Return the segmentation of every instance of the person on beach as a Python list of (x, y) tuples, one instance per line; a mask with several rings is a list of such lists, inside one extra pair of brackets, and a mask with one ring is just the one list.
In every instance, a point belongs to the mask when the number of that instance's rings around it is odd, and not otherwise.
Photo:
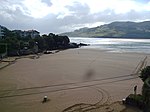
[(136, 95), (137, 88), (137, 84), (135, 87), (134, 85), (134, 95)]
[(44, 103), (48, 101), (47, 95), (46, 97), (45, 95), (42, 102)]

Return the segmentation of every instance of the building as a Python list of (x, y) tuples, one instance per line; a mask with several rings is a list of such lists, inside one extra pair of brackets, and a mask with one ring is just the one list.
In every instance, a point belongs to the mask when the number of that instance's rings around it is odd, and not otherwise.
[(22, 36), (20, 37), (29, 37), (34, 38), (40, 36), (40, 33), (38, 31), (34, 30), (27, 30), (29, 31), (24, 31), (22, 32)]
[(4, 27), (0, 25), (0, 39), (4, 36), (4, 32), (3, 31)]
[(20, 30), (15, 30), (13, 31), (17, 33), (21, 36), (20, 37), (24, 38), (28, 37), (35, 38), (40, 36), (40, 32), (39, 32), (35, 30), (22, 31)]

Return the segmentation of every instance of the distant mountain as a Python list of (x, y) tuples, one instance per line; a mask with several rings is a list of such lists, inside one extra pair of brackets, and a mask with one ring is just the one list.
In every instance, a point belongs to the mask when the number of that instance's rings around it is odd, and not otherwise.
[(82, 28), (78, 30), (72, 31), (74, 32), (68, 32), (60, 34), (62, 35), (66, 35), (70, 37), (105, 37), (116, 38), (114, 37), (119, 38), (150, 38), (150, 21), (138, 22), (131, 22), (127, 21), (129, 22), (112, 22), (112, 23), (99, 26), (91, 28)]

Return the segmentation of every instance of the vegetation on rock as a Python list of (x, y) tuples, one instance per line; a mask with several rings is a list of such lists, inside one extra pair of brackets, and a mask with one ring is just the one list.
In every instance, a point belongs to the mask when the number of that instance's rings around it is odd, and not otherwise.
[(0, 54), (5, 53), (7, 49), (7, 52), (9, 56), (17, 55), (21, 55), (24, 53), (22, 52), (27, 52), (27, 51), (29, 52), (25, 54), (35, 53), (35, 49), (39, 48), (38, 49), (38, 51), (50, 50), (59, 49), (64, 49), (68, 48), (68, 45), (70, 41), (68, 37), (66, 36), (61, 36), (53, 34), (54, 33), (45, 34), (41, 36), (39, 36), (35, 38), (31, 38), (31, 36), (30, 36), (23, 38), (17, 33), (13, 31), (11, 31), (6, 28), (4, 30), (4, 34), (3, 38), (0, 39)]

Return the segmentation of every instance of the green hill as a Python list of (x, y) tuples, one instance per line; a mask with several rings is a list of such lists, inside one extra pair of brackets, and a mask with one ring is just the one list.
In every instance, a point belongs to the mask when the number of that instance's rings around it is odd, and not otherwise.
[(127, 38), (150, 38), (150, 21), (146, 21), (142, 22), (112, 22), (112, 23), (99, 26), (91, 28), (82, 28), (78, 30), (72, 31), (74, 32), (68, 32), (60, 34), (62, 35), (66, 35), (72, 37), (106, 37)]

